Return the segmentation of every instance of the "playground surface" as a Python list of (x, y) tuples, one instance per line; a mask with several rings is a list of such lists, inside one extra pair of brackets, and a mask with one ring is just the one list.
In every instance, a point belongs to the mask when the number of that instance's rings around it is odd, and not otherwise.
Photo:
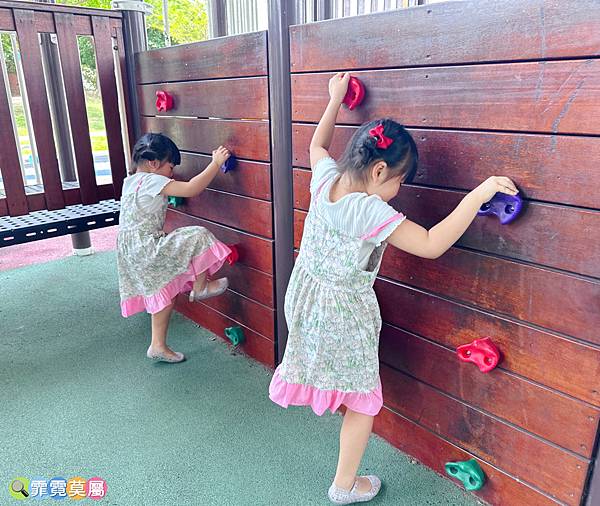
[[(317, 417), (304, 408), (281, 409), (267, 399), (270, 370), (229, 349), (220, 339), (176, 313), (172, 321), (171, 346), (184, 352), (190, 360), (177, 366), (145, 360), (149, 324), (147, 314), (124, 319), (120, 317), (114, 252), (106, 252), (87, 257), (68, 257), (0, 272), (3, 296), (0, 306), (2, 329), (0, 379), (0, 401), (5, 408), (0, 414), (4, 445), (0, 458), (0, 503), (9, 504), (8, 482), (16, 477), (100, 477), (107, 481), (108, 493), (102, 504), (112, 505), (308, 505), (329, 504), (326, 493), (334, 472), (341, 416), (333, 415)], [(381, 439), (373, 435), (360, 472), (378, 474), (386, 484), (383, 492), (371, 504), (405, 506), (470, 505), (479, 504), (449, 481), (413, 461)], [(65, 250), (57, 246), (52, 251), (69, 255), (70, 243)], [(53, 239), (32, 244), (49, 248)], [(21, 245), (12, 250), (23, 252), (29, 245)]]

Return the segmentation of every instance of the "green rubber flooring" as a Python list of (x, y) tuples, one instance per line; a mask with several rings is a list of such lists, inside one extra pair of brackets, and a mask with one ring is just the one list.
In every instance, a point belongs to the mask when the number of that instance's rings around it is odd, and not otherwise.
[[(125, 319), (120, 317), (114, 252), (83, 258), (74, 257), (0, 273), (0, 505), (20, 503), (9, 494), (9, 484), (15, 477), (101, 477), (107, 481), (108, 493), (99, 505), (254, 505), (329, 505), (326, 493), (335, 471), (340, 415), (315, 416), (308, 408), (281, 409), (268, 400), (269, 370), (241, 355), (233, 355), (223, 341), (178, 314), (172, 321), (170, 345), (188, 355), (188, 362), (175, 365), (152, 363), (144, 357), (149, 341), (149, 317), (144, 314)], [(380, 475), (385, 487), (373, 505), (470, 505), (478, 502), (447, 480), (417, 464), (379, 438), (373, 436), (364, 460), (363, 471)], [(55, 504), (50, 498), (39, 503)]]

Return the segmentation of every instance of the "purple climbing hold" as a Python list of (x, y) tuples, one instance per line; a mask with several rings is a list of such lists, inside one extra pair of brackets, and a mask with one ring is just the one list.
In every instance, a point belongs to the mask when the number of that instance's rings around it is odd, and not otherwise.
[(223, 173), (226, 173), (234, 169), (236, 165), (237, 161), (235, 157), (236, 156), (231, 155), (225, 162), (222, 166), (221, 169)]
[(505, 225), (514, 220), (522, 209), (522, 200), (518, 195), (514, 196), (498, 192), (492, 199), (492, 200), (482, 205), (477, 215), (496, 215), (500, 220), (501, 224)]

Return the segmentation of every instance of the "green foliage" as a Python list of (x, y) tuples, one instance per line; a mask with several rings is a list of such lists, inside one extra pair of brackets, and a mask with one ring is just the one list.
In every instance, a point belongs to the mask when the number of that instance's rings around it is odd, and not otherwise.
[(11, 39), (9, 33), (4, 33), (0, 35), (2, 43), (3, 53), (6, 61), (7, 69), (8, 73), (15, 73), (16, 69), (14, 55), (12, 48)]

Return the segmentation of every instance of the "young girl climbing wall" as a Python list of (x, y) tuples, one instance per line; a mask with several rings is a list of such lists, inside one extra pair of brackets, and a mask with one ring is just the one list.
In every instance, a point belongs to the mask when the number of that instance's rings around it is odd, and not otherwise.
[(310, 185), (311, 201), (299, 254), (288, 287), (285, 303), (285, 312), (289, 333), (285, 354), (271, 381), (270, 398), (280, 406), (299, 405), (311, 406), (316, 415), (345, 406), (346, 410), (341, 429), (338, 465), (334, 480), (329, 490), (329, 498), (335, 504), (346, 504), (368, 501), (378, 494), (382, 482), (375, 476), (356, 476), (372, 429), (373, 419), (383, 405), (378, 356), (379, 334), (382, 322), (373, 286), (387, 243), (414, 255), (433, 259), (439, 257), (457, 241), (473, 220), (481, 206), (499, 192), (514, 195), (518, 192), (512, 181), (505, 177), (491, 177), (466, 196), (450, 215), (429, 231), (411, 221), (386, 203), (395, 196), (403, 182), (410, 182), (417, 168), (418, 156), (416, 145), (404, 127), (390, 119), (375, 120), (362, 125), (353, 136), (339, 162), (332, 159), (328, 153), (338, 112), (348, 88), (349, 74), (338, 74), (329, 81), (330, 100), (311, 141), (310, 154), (312, 177)]
[(172, 180), (173, 167), (180, 164), (181, 158), (179, 150), (172, 140), (161, 134), (150, 133), (141, 137), (133, 148), (133, 173), (125, 179), (122, 193), (119, 232), (117, 242), (117, 257), (122, 315), (126, 317), (145, 310), (152, 315), (152, 340), (147, 352), (148, 358), (172, 363), (186, 360), (182, 353), (172, 351), (166, 344), (167, 332), (173, 306), (173, 299), (177, 294), (189, 291), (190, 301), (198, 301), (221, 294), (229, 287), (227, 278), (209, 281), (207, 277), (219, 270), (231, 252), (229, 248), (218, 240), (205, 228), (197, 226), (183, 227), (165, 235), (163, 228), (167, 207), (167, 196), (186, 197), (197, 196), (207, 187), (230, 156), (229, 151), (222, 146), (213, 152), (212, 161), (204, 171), (187, 182)]

